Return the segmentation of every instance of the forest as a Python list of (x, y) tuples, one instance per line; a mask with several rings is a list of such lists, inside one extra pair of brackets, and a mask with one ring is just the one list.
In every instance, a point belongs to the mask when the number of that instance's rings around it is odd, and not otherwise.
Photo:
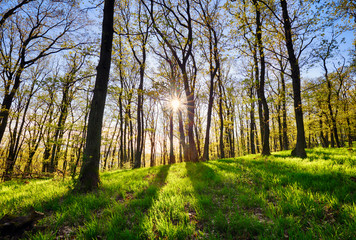
[[(35, 239), (162, 239), (352, 239), (356, 230), (355, 190), (356, 186), (356, 4), (354, 0), (72, 0), (0, 0), (0, 203), (0, 234), (10, 239), (26, 238)], [(10, 231), (7, 227), (11, 221), (16, 226)], [(24, 214), (27, 222), (17, 222)]]

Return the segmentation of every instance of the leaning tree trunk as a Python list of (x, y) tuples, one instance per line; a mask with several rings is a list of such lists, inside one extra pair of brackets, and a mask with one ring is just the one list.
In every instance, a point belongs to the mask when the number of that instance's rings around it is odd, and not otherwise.
[(5, 93), (3, 101), (1, 105), (0, 112), (0, 144), (4, 135), (6, 128), (12, 103), (13, 103), (16, 94), (20, 86), (21, 81), (20, 81), (23, 70), (25, 66), (24, 54), (22, 50), (21, 52), (22, 56), (21, 57), (21, 61), (18, 69), (15, 74), (14, 84), (11, 90), (6, 87), (5, 88)]
[(104, 110), (106, 99), (109, 77), (111, 61), (112, 47), (113, 37), (114, 7), (115, 0), (104, 0), (104, 15), (103, 20), (101, 46), (99, 63), (97, 69), (97, 73), (92, 103), (90, 109), (87, 133), (85, 150), (83, 156), (83, 164), (81, 168), (80, 174), (76, 188), (81, 191), (86, 192), (94, 190), (98, 188), (100, 181), (99, 172), (101, 137), (102, 126)]
[(300, 70), (298, 60), (295, 55), (292, 37), (292, 31), (291, 24), (288, 12), (287, 4), (286, 0), (281, 0), (280, 2), (281, 4), (283, 17), (283, 21), (285, 36), (286, 45), (288, 53), (290, 66), (291, 66), (291, 75), (293, 87), (294, 105), (295, 115), (296, 119), (297, 133), (297, 141), (295, 149), (292, 151), (292, 155), (304, 158), (307, 156), (305, 149), (306, 145), (305, 136), (303, 116), (302, 108), (301, 93), (301, 89)]

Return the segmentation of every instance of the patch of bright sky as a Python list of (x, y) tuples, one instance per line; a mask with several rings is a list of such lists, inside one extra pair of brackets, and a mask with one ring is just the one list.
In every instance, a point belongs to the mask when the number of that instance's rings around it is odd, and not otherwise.
[[(341, 66), (340, 63), (341, 65), (344, 57), (346, 61), (346, 65), (349, 65), (352, 59), (352, 51), (354, 48), (353, 42), (355, 37), (352, 31), (347, 31), (340, 35), (341, 36), (337, 39), (339, 43), (340, 44), (335, 57), (327, 61), (329, 66), (329, 67), (333, 68), (334, 66), (333, 65), (337, 66)], [(324, 71), (321, 65), (321, 61), (316, 61), (314, 65), (313, 66), (308, 68), (308, 67), (303, 68), (301, 72), (303, 78), (316, 78), (324, 75)], [(341, 42), (342, 37), (344, 40), (344, 42)], [(330, 70), (333, 71), (333, 69)]]

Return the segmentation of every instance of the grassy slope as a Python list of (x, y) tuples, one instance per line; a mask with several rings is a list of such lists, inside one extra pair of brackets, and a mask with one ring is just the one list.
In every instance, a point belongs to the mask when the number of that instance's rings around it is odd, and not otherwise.
[(39, 224), (45, 230), (28, 235), (32, 239), (53, 239), (57, 236), (64, 238), (74, 237), (78, 238), (127, 239), (148, 238), (191, 239), (284, 239), (352, 239), (356, 232), (356, 183), (349, 177), (356, 176), (356, 154), (343, 149), (318, 149), (308, 150), (308, 159), (289, 158), (289, 152), (279, 152), (268, 158), (253, 155), (232, 159), (226, 159), (201, 163), (186, 163), (133, 170), (107, 172), (102, 174), (102, 189), (96, 193), (85, 195), (74, 195), (69, 192), (70, 181), (34, 180), (28, 183), (20, 182), (4, 183), (0, 185), (0, 218), (6, 213), (25, 213), (31, 205), (37, 210), (45, 212), (46, 216)]

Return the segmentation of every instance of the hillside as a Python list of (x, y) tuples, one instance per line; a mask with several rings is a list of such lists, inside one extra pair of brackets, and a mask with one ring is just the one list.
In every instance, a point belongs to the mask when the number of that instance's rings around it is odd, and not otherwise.
[(346, 149), (327, 149), (318, 148), (307, 151), (309, 158), (303, 159), (289, 157), (290, 151), (278, 152), (267, 158), (263, 158), (257, 155), (250, 155), (233, 159), (224, 159), (200, 163), (185, 163), (132, 170), (123, 170), (101, 173), (102, 187), (98, 192), (85, 195), (74, 194), (70, 189), (72, 184), (70, 180), (39, 180), (8, 182), (0, 184), (0, 219), (6, 214), (25, 215), (30, 211), (30, 207), (45, 214), (32, 230), (25, 233), (21, 237), (33, 239), (153, 239), (157, 238), (172, 239), (328, 239), (352, 239), (356, 232), (356, 153)]

